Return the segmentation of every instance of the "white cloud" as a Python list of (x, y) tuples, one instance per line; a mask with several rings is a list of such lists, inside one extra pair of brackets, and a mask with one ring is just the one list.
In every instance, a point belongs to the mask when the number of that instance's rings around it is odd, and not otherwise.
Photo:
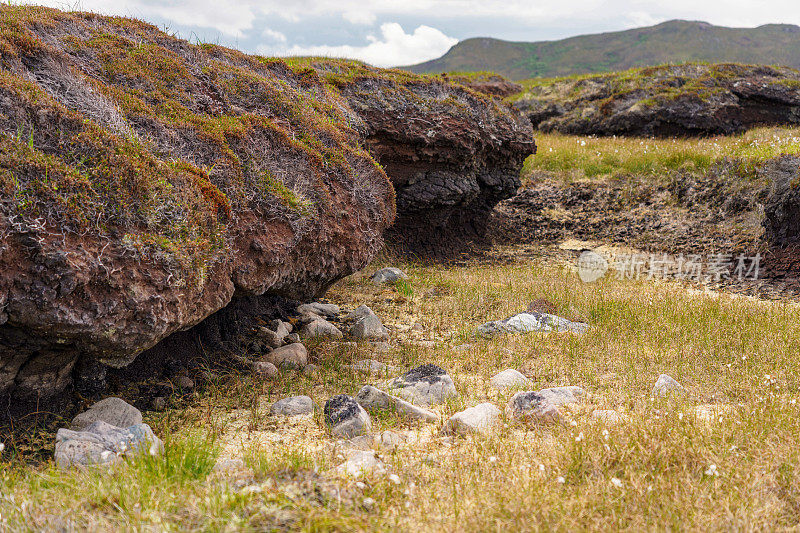
[(370, 25), (374, 24), (378, 17), (372, 12), (364, 10), (353, 10), (351, 11), (346, 11), (341, 15), (344, 19), (353, 24), (360, 25)]
[(273, 41), (281, 42), (282, 43), (286, 43), (287, 39), (286, 35), (281, 32), (276, 31), (268, 28), (266, 28), (261, 31), (261, 36)]
[(427, 26), (420, 26), (411, 34), (407, 34), (399, 23), (385, 23), (381, 25), (381, 38), (371, 35), (367, 37), (369, 44), (362, 46), (354, 46), (346, 45), (334, 46), (326, 45), (303, 47), (296, 45), (285, 51), (282, 55), (342, 57), (362, 60), (372, 65), (382, 67), (417, 63), (438, 57), (459, 41), (455, 38), (449, 37), (437, 29)]

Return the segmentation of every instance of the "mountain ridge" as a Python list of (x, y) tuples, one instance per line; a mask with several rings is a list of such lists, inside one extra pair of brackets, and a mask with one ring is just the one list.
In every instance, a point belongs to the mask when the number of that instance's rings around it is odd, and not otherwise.
[(734, 28), (714, 25), (701, 21), (670, 20), (656, 25), (619, 31), (575, 36), (560, 40), (531, 42), (519, 41), (507, 41), (486, 37), (471, 38), (459, 42), (440, 58), (414, 65), (400, 67), (415, 73), (492, 71), (514, 80), (627, 70), (631, 68), (694, 61), (752, 63), (800, 67), (800, 26), (776, 23), (767, 24), (753, 28)]

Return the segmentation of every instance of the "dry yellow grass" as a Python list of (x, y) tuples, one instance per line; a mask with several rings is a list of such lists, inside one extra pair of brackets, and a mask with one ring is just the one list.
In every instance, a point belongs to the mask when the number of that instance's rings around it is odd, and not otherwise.
[[(800, 454), (796, 440), (800, 427), (797, 404), (800, 343), (800, 317), (796, 303), (758, 301), (724, 294), (693, 291), (677, 284), (609, 279), (587, 285), (560, 265), (523, 261), (515, 264), (453, 267), (401, 265), (412, 277), (404, 286), (379, 288), (357, 275), (333, 287), (329, 299), (348, 308), (366, 302), (382, 317), (400, 343), (391, 353), (375, 355), (362, 346), (358, 355), (322, 343), (311, 350), (312, 360), (322, 368), (316, 378), (292, 374), (279, 384), (253, 384), (248, 376), (229, 375), (198, 397), (192, 408), (147, 417), (167, 440), (167, 456), (120, 467), (114, 475), (91, 472), (60, 473), (50, 465), (33, 466), (10, 460), (0, 475), (0, 530), (36, 530), (62, 527), (98, 530), (258, 530), (262, 529), (448, 531), (549, 530), (766, 530), (796, 528), (800, 519)], [(502, 407), (511, 393), (498, 393), (488, 388), (488, 377), (507, 368), (518, 368), (530, 377), (534, 388), (578, 384), (590, 393), (586, 404), (565, 411), (567, 424), (527, 430), (508, 424), (489, 437), (440, 438), (433, 427), (418, 429), (388, 417), (375, 417), (376, 432), (392, 428), (417, 441), (383, 456), (400, 484), (383, 477), (366, 478), (363, 487), (329, 472), (338, 463), (327, 445), (319, 414), (289, 422), (265, 414), (268, 403), (291, 394), (310, 394), (320, 406), (330, 394), (355, 392), (367, 378), (341, 369), (341, 363), (366, 355), (408, 368), (422, 362), (436, 362), (449, 370), (462, 396), (437, 409), (443, 417), (487, 399)], [(520, 312), (537, 297), (552, 301), (562, 316), (587, 321), (593, 328), (586, 334), (533, 334), (485, 339), (473, 337), (475, 325)], [(650, 398), (651, 387), (661, 372), (670, 374), (689, 390), (689, 397), (678, 402)], [(224, 475), (210, 471), (218, 457), (242, 457), (253, 470)], [(596, 410), (616, 410), (623, 420), (607, 426), (591, 414)], [(426, 327), (422, 333), (409, 331), (416, 321)]]

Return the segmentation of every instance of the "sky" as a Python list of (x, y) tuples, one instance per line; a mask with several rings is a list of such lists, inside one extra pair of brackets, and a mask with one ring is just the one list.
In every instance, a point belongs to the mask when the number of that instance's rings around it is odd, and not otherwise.
[(675, 19), (696, 20), (724, 26), (751, 27), (769, 23), (800, 24), (800, 2), (796, 0), (613, 0), (369, 0), (83, 0), (76, 2), (58, 0), (14, 1), (138, 18), (191, 41), (212, 42), (267, 56), (312, 55), (355, 58), (380, 67), (408, 65), (439, 57), (460, 40), (472, 37), (492, 37), (515, 41), (555, 40), (576, 35), (629, 29)]

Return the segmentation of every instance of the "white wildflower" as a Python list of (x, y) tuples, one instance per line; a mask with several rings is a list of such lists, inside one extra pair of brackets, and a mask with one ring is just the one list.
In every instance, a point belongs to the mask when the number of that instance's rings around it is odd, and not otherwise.
[(556, 478), (556, 482), (562, 484), (566, 483), (565, 482), (565, 478), (563, 476), (559, 476)]
[(498, 459), (494, 456), (490, 456), (488, 459), (489, 463), (496, 463)]
[(619, 488), (621, 488), (623, 484), (623, 482), (619, 479), (615, 477), (612, 477), (610, 481), (613, 485)]
[(400, 477), (396, 474), (391, 474), (388, 476), (388, 480), (392, 483), (396, 485), (400, 485), (401, 481)]
[(705, 475), (710, 476), (717, 476), (718, 474), (717, 467), (715, 464), (711, 464), (707, 469), (705, 472)]
[(580, 442), (584, 440), (584, 436), (583, 432), (580, 432), (579, 434), (575, 439), (576, 442)]
[(607, 429), (603, 429), (602, 433), (601, 433), (604, 439), (607, 440), (609, 439), (609, 432)]

